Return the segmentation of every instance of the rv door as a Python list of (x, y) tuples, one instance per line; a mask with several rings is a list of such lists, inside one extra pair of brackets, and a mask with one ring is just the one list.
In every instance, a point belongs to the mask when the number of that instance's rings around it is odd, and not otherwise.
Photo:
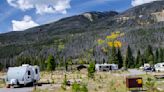
[(33, 81), (32, 72), (33, 71), (27, 70), (27, 72), (25, 76), (25, 78), (28, 83)]

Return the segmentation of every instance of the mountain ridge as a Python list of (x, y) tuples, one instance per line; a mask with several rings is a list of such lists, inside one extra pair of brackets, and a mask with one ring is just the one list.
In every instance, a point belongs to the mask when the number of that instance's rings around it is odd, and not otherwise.
[[(45, 60), (49, 54), (58, 55), (65, 58), (70, 57), (76, 58), (80, 57), (89, 50), (95, 48), (97, 43), (97, 39), (105, 39), (105, 37), (111, 34), (111, 32), (119, 31), (126, 34), (124, 37), (118, 39), (123, 43), (127, 43), (121, 49), (124, 54), (128, 45), (130, 45), (134, 53), (136, 53), (134, 49), (139, 49), (144, 50), (146, 45), (152, 45), (153, 49), (160, 47), (164, 47), (164, 37), (161, 35), (164, 35), (164, 19), (162, 20), (164, 12), (163, 13), (164, 7), (164, 1), (157, 1), (155, 2), (149, 3), (142, 5), (134, 7), (125, 11), (126, 12), (119, 13), (114, 11), (100, 12), (87, 12), (77, 15), (61, 19), (58, 21), (32, 28), (19, 32), (12, 32), (0, 34), (0, 63), (6, 62), (5, 65), (6, 65), (8, 61), (10, 65), (14, 65), (14, 62), (16, 62), (18, 57), (25, 56), (29, 56), (31, 57), (36, 56), (42, 58)], [(100, 57), (106, 57), (102, 55), (96, 54), (95, 60), (100, 61)], [(98, 49), (95, 50), (98, 51)]]

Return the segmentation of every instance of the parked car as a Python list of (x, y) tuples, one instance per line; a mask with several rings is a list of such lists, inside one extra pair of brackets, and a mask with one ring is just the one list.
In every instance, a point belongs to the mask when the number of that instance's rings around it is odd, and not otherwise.
[(164, 72), (164, 62), (162, 63), (158, 63), (154, 65), (156, 73), (157, 72)]
[(9, 67), (6, 78), (5, 81), (6, 79), (6, 85), (7, 83), (8, 87), (13, 86), (17, 85), (15, 86), (25, 85), (23, 86), (31, 84), (32, 85), (38, 81), (40, 80), (40, 70), (38, 66), (33, 66), (26, 64), (23, 65), (18, 67)]
[(153, 67), (144, 67), (144, 71), (149, 72), (154, 72), (155, 70), (155, 68)]
[(154, 72), (155, 71), (154, 67), (151, 67), (151, 65), (147, 63), (144, 64), (144, 65), (139, 68), (143, 70), (143, 71), (150, 72)]

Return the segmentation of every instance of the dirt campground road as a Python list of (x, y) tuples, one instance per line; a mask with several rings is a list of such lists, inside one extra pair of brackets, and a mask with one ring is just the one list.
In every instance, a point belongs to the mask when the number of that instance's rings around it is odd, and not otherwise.
[[(35, 88), (33, 87), (22, 87), (20, 88), (0, 88), (0, 92), (33, 92), (31, 91)], [(50, 88), (51, 85), (49, 84), (45, 84), (43, 85), (38, 87), (37, 85), (37, 87), (41, 89), (45, 89)]]
[(129, 75), (133, 75), (131, 76), (136, 75), (140, 75), (145, 74), (147, 73), (141, 70), (134, 69), (130, 69), (128, 70), (129, 72), (128, 76)]
[(0, 92), (31, 92), (33, 88), (31, 87), (25, 87), (23, 88), (2, 88), (1, 87)]

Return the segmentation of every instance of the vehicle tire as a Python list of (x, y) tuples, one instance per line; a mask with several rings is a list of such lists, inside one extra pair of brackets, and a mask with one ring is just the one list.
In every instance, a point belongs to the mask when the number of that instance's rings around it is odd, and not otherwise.
[(10, 88), (11, 86), (9, 83), (6, 87), (6, 88)]
[(34, 82), (32, 82), (28, 85), (31, 86), (33, 87), (34, 86)]
[(36, 84), (39, 86), (42, 86), (42, 84), (40, 83)]
[(24, 86), (31, 87), (35, 84), (32, 82), (28, 83)]
[(32, 82), (32, 86), (35, 86), (35, 82)]

